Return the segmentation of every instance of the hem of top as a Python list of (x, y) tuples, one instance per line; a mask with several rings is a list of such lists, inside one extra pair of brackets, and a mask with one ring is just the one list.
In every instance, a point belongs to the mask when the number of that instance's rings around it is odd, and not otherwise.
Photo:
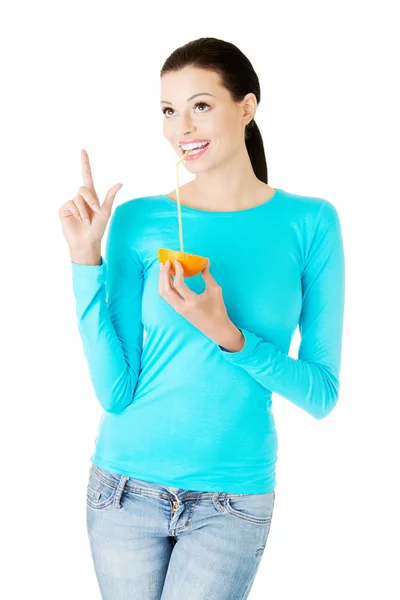
[[(95, 455), (90, 456), (90, 462), (105, 470), (109, 470), (116, 474), (126, 476), (145, 481), (148, 483), (166, 487), (171, 487), (176, 483), (166, 479), (161, 480), (149, 479), (145, 476), (126, 469), (125, 467), (122, 468), (118, 465), (102, 459)], [(231, 488), (228, 492), (226, 489), (219, 489), (215, 490), (205, 489), (201, 484), (199, 485), (195, 482), (188, 485), (192, 487), (178, 487), (178, 489), (183, 489), (190, 491), (211, 493), (254, 494), (266, 494), (275, 491), (276, 486), (259, 489), (261, 487), (247, 487), (245, 490), (235, 491)], [(224, 483), (223, 488), (227, 487)]]

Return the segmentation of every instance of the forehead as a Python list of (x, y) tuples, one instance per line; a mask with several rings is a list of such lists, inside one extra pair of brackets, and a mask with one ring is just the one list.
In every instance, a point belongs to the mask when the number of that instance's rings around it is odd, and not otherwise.
[(167, 73), (161, 77), (161, 95), (161, 99), (169, 102), (180, 101), (186, 102), (189, 97), (200, 92), (206, 92), (220, 97), (222, 89), (218, 72), (192, 67), (186, 67), (180, 70)]

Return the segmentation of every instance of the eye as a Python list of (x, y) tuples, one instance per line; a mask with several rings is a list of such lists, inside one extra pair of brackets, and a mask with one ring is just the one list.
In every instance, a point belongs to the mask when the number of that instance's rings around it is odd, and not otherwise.
[[(206, 103), (207, 102), (197, 102), (196, 104), (195, 102), (194, 108), (196, 108), (201, 105), (202, 105), (208, 108), (211, 106)], [(168, 118), (168, 117), (166, 114), (167, 111), (173, 109), (170, 107), (166, 107), (162, 109), (162, 113)], [(208, 112), (203, 110), (199, 112)]]
[[(210, 106), (207, 103), (203, 102), (198, 102), (194, 105), (195, 107), (195, 108), (200, 105), (202, 105), (208, 107)], [(202, 112), (206, 112), (204, 111), (199, 111)]]
[(162, 113), (165, 115), (166, 113), (166, 111), (171, 110), (172, 110), (170, 107), (166, 107), (162, 109)]

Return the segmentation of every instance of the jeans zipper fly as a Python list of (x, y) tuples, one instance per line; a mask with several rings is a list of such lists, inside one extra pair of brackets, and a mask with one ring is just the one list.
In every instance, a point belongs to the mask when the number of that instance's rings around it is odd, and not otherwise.
[(173, 517), (175, 513), (179, 506), (179, 503), (175, 500), (171, 500), (172, 504), (172, 515)]

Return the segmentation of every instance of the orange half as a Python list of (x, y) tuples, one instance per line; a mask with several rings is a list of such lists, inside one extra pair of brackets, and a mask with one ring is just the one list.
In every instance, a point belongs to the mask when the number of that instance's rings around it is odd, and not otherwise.
[(176, 274), (175, 269), (174, 260), (178, 260), (182, 264), (185, 277), (191, 277), (196, 275), (203, 271), (208, 262), (208, 258), (201, 256), (164, 248), (158, 248), (158, 257), (161, 263), (165, 264), (169, 259), (171, 263), (170, 268), (170, 273), (175, 276)]

